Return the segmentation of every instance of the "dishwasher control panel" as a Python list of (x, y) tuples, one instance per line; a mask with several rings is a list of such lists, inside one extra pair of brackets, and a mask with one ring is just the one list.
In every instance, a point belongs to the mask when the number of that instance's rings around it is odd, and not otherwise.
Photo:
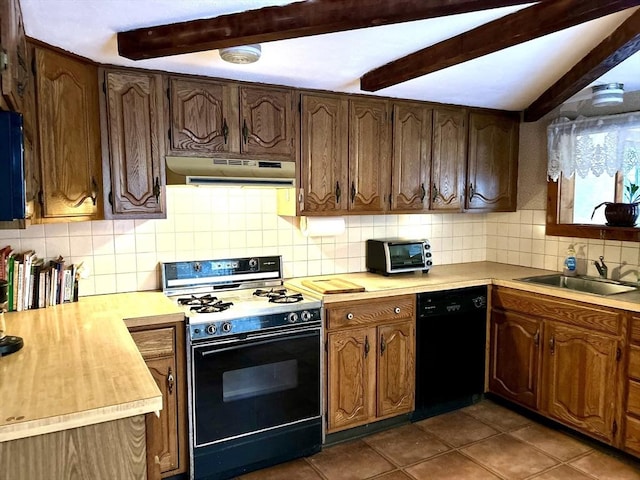
[(452, 290), (420, 293), (417, 297), (418, 318), (456, 314), (486, 309), (487, 305), (487, 286), (479, 286)]

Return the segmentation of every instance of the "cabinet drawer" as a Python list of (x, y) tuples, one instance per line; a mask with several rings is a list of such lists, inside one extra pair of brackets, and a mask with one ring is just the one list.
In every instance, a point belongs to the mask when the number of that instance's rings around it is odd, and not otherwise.
[(628, 376), (636, 379), (640, 380), (640, 347), (636, 346), (629, 346), (629, 361)]
[(341, 303), (328, 306), (326, 310), (327, 328), (331, 329), (344, 327), (355, 326), (415, 318), (415, 295), (405, 295), (374, 300), (358, 301)]
[(529, 315), (534, 315), (577, 326), (614, 335), (619, 335), (623, 325), (623, 316), (622, 312), (592, 305), (568, 300), (564, 300), (522, 292), (518, 290), (508, 289), (498, 287), (493, 289), (492, 304), (493, 308), (522, 312)]
[(627, 408), (627, 412), (635, 415), (640, 416), (640, 383), (633, 381), (629, 381), (629, 386)]
[(637, 454), (640, 454), (640, 420), (627, 416), (626, 419), (625, 440), (624, 443), (625, 449), (629, 450)]
[(149, 330), (130, 332), (142, 356), (146, 360), (166, 356), (173, 356), (175, 351), (174, 340), (174, 328), (161, 328)]
[(634, 316), (631, 320), (631, 340), (633, 343), (640, 344), (640, 317)]

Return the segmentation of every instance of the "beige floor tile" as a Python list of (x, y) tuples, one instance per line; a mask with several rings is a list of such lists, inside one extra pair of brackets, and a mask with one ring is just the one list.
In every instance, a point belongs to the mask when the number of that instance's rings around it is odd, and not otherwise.
[(360, 480), (369, 478), (396, 469), (393, 465), (385, 459), (362, 440), (358, 440), (341, 444), (326, 448), (321, 452), (307, 459), (317, 469), (330, 480)]
[(303, 458), (296, 460), (240, 476), (237, 480), (281, 480), (285, 479), (290, 480), (323, 480), (321, 475), (316, 472)]
[(538, 476), (533, 477), (529, 480), (593, 480), (593, 477), (584, 474), (567, 465), (561, 465)]
[(459, 447), (488, 437), (496, 434), (500, 432), (475, 418), (460, 411), (455, 411), (449, 413), (426, 419), (416, 423), (420, 427), (433, 434), (437, 437), (454, 446)]
[(404, 474), (401, 470), (397, 470), (392, 472), (381, 475), (382, 476), (375, 477), (375, 480), (412, 480), (405, 472)]
[(487, 466), (510, 480), (520, 480), (545, 470), (559, 462), (542, 453), (533, 447), (507, 434), (502, 435), (495, 436), (461, 449), (463, 453), (471, 457), (479, 463)]
[(457, 452), (451, 452), (409, 467), (404, 470), (416, 480), (500, 480), (498, 477)]
[(475, 404), (464, 408), (460, 411), (471, 415), (489, 424), (494, 428), (504, 431), (511, 431), (533, 423), (526, 418), (493, 402), (485, 400)]
[(405, 425), (370, 436), (364, 439), (365, 442), (375, 449), (389, 458), (398, 466), (402, 466), (418, 462), (450, 449), (449, 447), (428, 433), (414, 425)]
[(556, 430), (551, 429), (538, 424), (533, 424), (510, 433), (511, 435), (535, 446), (548, 454), (565, 462), (570, 460), (591, 450), (591, 447), (575, 439)]
[(570, 463), (571, 466), (595, 477), (599, 480), (640, 480), (640, 463), (623, 462), (623, 461), (610, 456), (598, 451), (595, 451), (583, 457)]

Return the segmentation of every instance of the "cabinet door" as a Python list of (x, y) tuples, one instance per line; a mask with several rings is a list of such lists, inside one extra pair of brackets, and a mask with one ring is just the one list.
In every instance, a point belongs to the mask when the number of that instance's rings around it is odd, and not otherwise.
[(92, 65), (38, 47), (36, 51), (37, 104), (42, 182), (41, 208), (43, 218), (65, 220), (88, 220), (102, 218), (102, 199), (100, 194), (101, 170), (99, 99), (96, 67)]
[(517, 198), (517, 180), (518, 138), (519, 124), (517, 119), (503, 115), (471, 112), (469, 119), (469, 150), (466, 189), (466, 209), (471, 210), (494, 211), (515, 211)]
[(394, 104), (393, 111), (393, 135), (392, 170), (391, 174), (392, 182), (391, 202), (390, 209), (394, 211), (417, 211), (428, 210), (429, 204), (428, 192), (429, 188), (431, 157), (432, 110), (419, 104), (403, 104)]
[(170, 78), (170, 145), (169, 149), (172, 154), (189, 155), (200, 155), (239, 151), (239, 144), (240, 132), (238, 126), (238, 95), (237, 88), (229, 84), (179, 78)]
[(0, 0), (0, 50), (6, 52), (6, 65), (0, 63), (0, 87), (3, 97), (12, 110), (23, 113), (23, 100), (28, 82), (30, 63), (28, 63), (26, 41), (23, 20), (19, 0)]
[(163, 99), (162, 76), (135, 72), (107, 71), (105, 75), (106, 91), (106, 110), (108, 130), (108, 152), (110, 159), (110, 189), (108, 199), (111, 203), (111, 216), (118, 218), (161, 218), (166, 216), (165, 208), (163, 154), (164, 156)]
[(545, 339), (547, 350), (544, 361), (545, 385), (547, 389), (545, 394), (546, 406), (549, 415), (589, 434), (596, 436), (609, 442), (613, 441), (616, 406), (616, 385), (618, 362), (618, 342), (614, 338), (554, 323), (549, 321), (545, 327)]
[(377, 413), (378, 417), (390, 416), (408, 412), (414, 410), (415, 386), (415, 333), (413, 320), (402, 323), (382, 326), (378, 327), (378, 360), (377, 383)]
[(376, 328), (363, 328), (351, 330), (331, 332), (327, 334), (328, 342), (328, 432), (333, 432), (367, 423), (376, 417)]
[(433, 136), (431, 181), (431, 210), (438, 210), (459, 211), (462, 207), (462, 199), (464, 176), (467, 152), (467, 113), (465, 109), (442, 108), (435, 108), (433, 114)]
[(493, 310), (491, 321), (490, 360), (489, 389), (493, 392), (523, 405), (536, 409), (538, 408), (538, 388), (540, 369), (541, 350), (540, 346), (542, 321), (515, 313)]
[(348, 172), (348, 144), (347, 129), (348, 99), (338, 96), (303, 94), (301, 100), (302, 119), (301, 158), (301, 187), (303, 195), (303, 208), (301, 213), (320, 212), (335, 212), (346, 211), (349, 191), (347, 184)]
[(176, 369), (175, 360), (172, 356), (152, 359), (146, 361), (148, 367), (162, 394), (163, 407), (159, 417), (153, 416), (152, 420), (147, 420), (147, 427), (153, 430), (146, 435), (159, 441), (159, 456), (161, 473), (176, 469), (178, 465), (178, 434), (176, 380)]
[(240, 100), (241, 110), (240, 115), (241, 149), (242, 153), (251, 155), (262, 156), (268, 159), (290, 161), (296, 161), (296, 134), (293, 101), (293, 89), (280, 89), (249, 87), (240, 87)]
[(390, 131), (388, 119), (388, 102), (384, 100), (350, 100), (349, 123), (349, 210), (356, 212), (383, 212), (385, 208), (385, 198), (390, 190), (388, 169), (390, 145)]

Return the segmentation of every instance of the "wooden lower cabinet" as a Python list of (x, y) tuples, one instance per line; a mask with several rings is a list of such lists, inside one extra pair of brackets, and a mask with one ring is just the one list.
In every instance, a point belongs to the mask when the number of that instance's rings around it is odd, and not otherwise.
[(627, 383), (627, 390), (626, 405), (624, 421), (624, 442), (623, 447), (627, 452), (640, 457), (640, 316), (633, 316), (630, 321), (630, 340), (631, 344), (628, 349), (628, 363), (626, 383)]
[(131, 329), (131, 334), (162, 394), (163, 400), (163, 408), (159, 416), (147, 416), (147, 438), (148, 448), (154, 448), (162, 477), (173, 476), (187, 471), (188, 457), (188, 448), (186, 432), (186, 381), (184, 359), (185, 358), (183, 329), (180, 323), (173, 323), (156, 326)]
[[(409, 295), (365, 302), (346, 302), (327, 307), (328, 326), (327, 341), (327, 432), (332, 433), (409, 412), (414, 409), (415, 389), (415, 296)], [(339, 321), (342, 316), (349, 321)]]
[(538, 295), (501, 287), (494, 287), (492, 296), (491, 349), (489, 388), (491, 392), (524, 406), (588, 435), (615, 446), (622, 446), (621, 429), (624, 385), (622, 359), (627, 329), (627, 320), (624, 312), (614, 309)]
[(491, 348), (489, 383), (490, 390), (528, 407), (537, 409), (539, 404), (538, 391), (541, 358), (540, 339), (542, 324), (541, 320), (524, 316), (516, 313), (497, 310), (493, 312), (491, 324)]

